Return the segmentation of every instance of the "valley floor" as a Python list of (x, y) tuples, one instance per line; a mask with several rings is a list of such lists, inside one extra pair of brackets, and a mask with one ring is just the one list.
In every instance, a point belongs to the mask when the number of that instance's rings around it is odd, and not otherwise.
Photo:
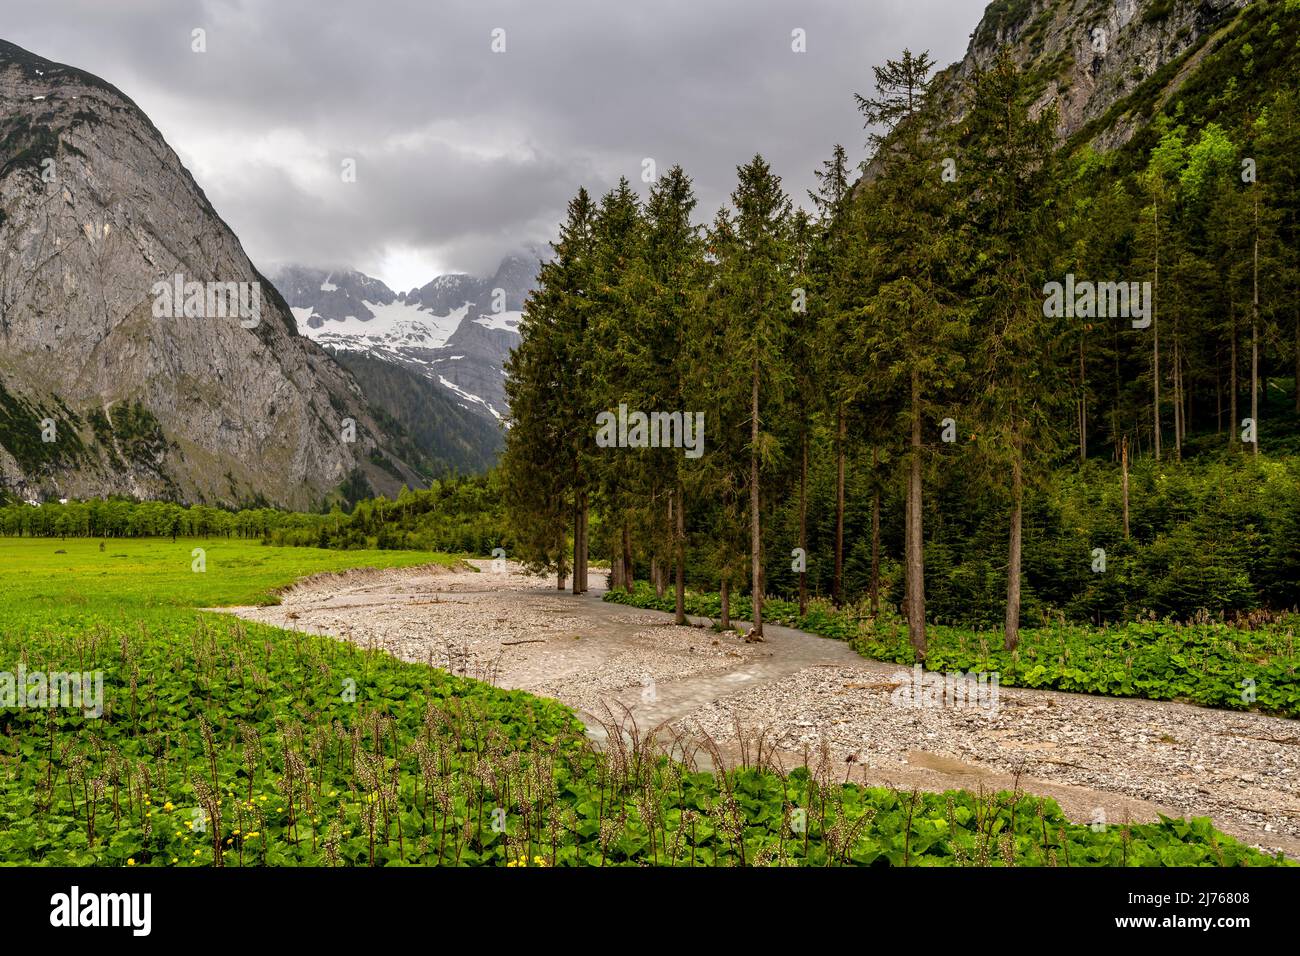
[(894, 691), (911, 676), (901, 666), (864, 660), (842, 642), (770, 625), (765, 643), (748, 644), (736, 633), (673, 626), (671, 615), (605, 603), (597, 590), (578, 598), (511, 565), (504, 572), (483, 560), (478, 571), (422, 568), (343, 572), (313, 577), (286, 591), (279, 606), (226, 609), (248, 619), (340, 638), (506, 687), (555, 698), (578, 709), (594, 738), (605, 739), (611, 723), (628, 725), (627, 711), (642, 734), (661, 725), (716, 741), (725, 760), (753, 757), (760, 734), (787, 767), (823, 759), (823, 749), (847, 780), (906, 789), (1022, 790), (1054, 798), (1073, 821), (1109, 825), (1208, 815), (1219, 829), (1257, 847), (1300, 858), (1300, 722), (1279, 718), (1170, 703), (1001, 687), (996, 710), (899, 706)]

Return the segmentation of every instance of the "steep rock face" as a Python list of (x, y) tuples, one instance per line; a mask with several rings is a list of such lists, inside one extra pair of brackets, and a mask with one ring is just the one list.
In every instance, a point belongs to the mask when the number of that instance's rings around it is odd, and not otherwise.
[[(1038, 91), (1037, 108), (1055, 104), (1059, 112), (1058, 136), (1063, 141), (1089, 128), (1097, 147), (1108, 150), (1127, 142), (1141, 122), (1128, 114), (1109, 115), (1148, 80), (1185, 57), (1191, 62), (1211, 37), (1253, 0), (996, 0), (988, 8), (973, 35), (965, 57), (938, 78), (941, 95), (957, 87), (954, 81), (969, 78), (976, 69), (989, 63), (1002, 45), (1009, 46), (1017, 62), (1029, 73)], [(1166, 89), (1175, 88), (1185, 71), (1171, 74)], [(959, 116), (962, 106), (953, 102), (949, 108)]]
[[(129, 99), (100, 79), (0, 42), (0, 405), (0, 485), (24, 497), (122, 494), (222, 503), (258, 500), (303, 507), (323, 499), (359, 467), (378, 487), (394, 484), (388, 473), (370, 462), (386, 460), (376, 441), (383, 439), (354, 380), (322, 350), (297, 335), (292, 316), (278, 293), (256, 270), (233, 235), (151, 122)], [(176, 316), (158, 292), (179, 274), (186, 283), (242, 283), (244, 312), (221, 317), (206, 285), (200, 315)], [(344, 441), (344, 418), (356, 420), (356, 443)], [(32, 442), (50, 420), (56, 440)]]

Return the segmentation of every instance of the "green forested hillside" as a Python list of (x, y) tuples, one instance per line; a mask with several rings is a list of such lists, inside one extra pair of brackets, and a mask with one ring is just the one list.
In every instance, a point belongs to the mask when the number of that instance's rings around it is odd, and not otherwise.
[(368, 398), (377, 408), (381, 417), (400, 426), (395, 432), (404, 438), (397, 451), (410, 460), (422, 462), (427, 472), (433, 475), (482, 473), (492, 466), (499, 454), (503, 441), (500, 428), (462, 407), (441, 387), (403, 367), (357, 353), (340, 352), (334, 357), (354, 375)]

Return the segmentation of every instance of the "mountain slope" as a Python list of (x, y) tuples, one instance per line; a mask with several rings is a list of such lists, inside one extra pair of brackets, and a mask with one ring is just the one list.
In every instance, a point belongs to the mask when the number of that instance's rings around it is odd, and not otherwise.
[(395, 450), (407, 460), (426, 458), (434, 475), (484, 473), (494, 465), (503, 446), (503, 432), (500, 424), (468, 407), (440, 384), (406, 367), (355, 351), (344, 351), (337, 354), (337, 360), (353, 374), (385, 425), (410, 437)]
[[(358, 474), (382, 491), (415, 473), (382, 450), (392, 438), (378, 425), (354, 379), (315, 344), (300, 337), (286, 303), (255, 267), (156, 128), (133, 102), (103, 80), (0, 41), (0, 279), (0, 489), (25, 497), (120, 494), (219, 503), (259, 500), (300, 507), (316, 503)], [(186, 303), (163, 301), (177, 275), (181, 283)], [(355, 442), (345, 441), (347, 418), (356, 422)], [(226, 289), (237, 289), (244, 298), (222, 301)]]
[[(1040, 108), (1054, 103), (1058, 111), (1058, 137), (1063, 141), (1083, 135), (1101, 150), (1125, 145), (1147, 122), (1152, 105), (1167, 98), (1192, 76), (1209, 49), (1247, 6), (1270, 6), (1268, 0), (996, 0), (987, 7), (962, 60), (937, 76), (937, 92), (945, 98), (979, 68), (990, 63), (1001, 46), (1009, 47), (1017, 63), (1030, 75)], [(961, 114), (962, 104), (950, 101), (947, 108), (955, 115)]]

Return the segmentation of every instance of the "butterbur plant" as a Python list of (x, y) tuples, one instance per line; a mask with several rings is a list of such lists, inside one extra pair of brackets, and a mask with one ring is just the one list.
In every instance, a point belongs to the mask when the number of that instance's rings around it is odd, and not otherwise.
[[(733, 741), (725, 743), (681, 725), (639, 726), (633, 708), (610, 703), (604, 711), (604, 746), (595, 747), (572, 711), (560, 704), (391, 657), (382, 651), (304, 634), (279, 639), (261, 625), (204, 617), (183, 626), (182, 653), (166, 627), (99, 633), (85, 662), (105, 671), (105, 712), (111, 719), (88, 720), (78, 711), (15, 711), (5, 716), (11, 730), (32, 732), (41, 745), (0, 780), (3, 804), (47, 826), (71, 827), (84, 835), (79, 846), (38, 845), (19, 828), (0, 829), (0, 851), (6, 859), (57, 864), (256, 866), (514, 865), (581, 866), (677, 866), (1046, 865), (1187, 863), (1264, 864), (1275, 861), (1215, 832), (1206, 821), (1165, 821), (1100, 831), (1067, 820), (1053, 802), (1012, 795), (899, 793), (850, 783), (825, 742), (810, 745), (795, 769), (784, 767), (770, 731), (735, 725)], [(54, 636), (38, 628), (0, 632), (0, 645), (20, 640), (29, 660), (43, 659)], [(344, 702), (336, 693), (338, 673), (358, 674), (356, 702)], [(237, 705), (238, 718), (209, 716), (216, 699)], [(288, 707), (269, 688), (292, 688)]]

